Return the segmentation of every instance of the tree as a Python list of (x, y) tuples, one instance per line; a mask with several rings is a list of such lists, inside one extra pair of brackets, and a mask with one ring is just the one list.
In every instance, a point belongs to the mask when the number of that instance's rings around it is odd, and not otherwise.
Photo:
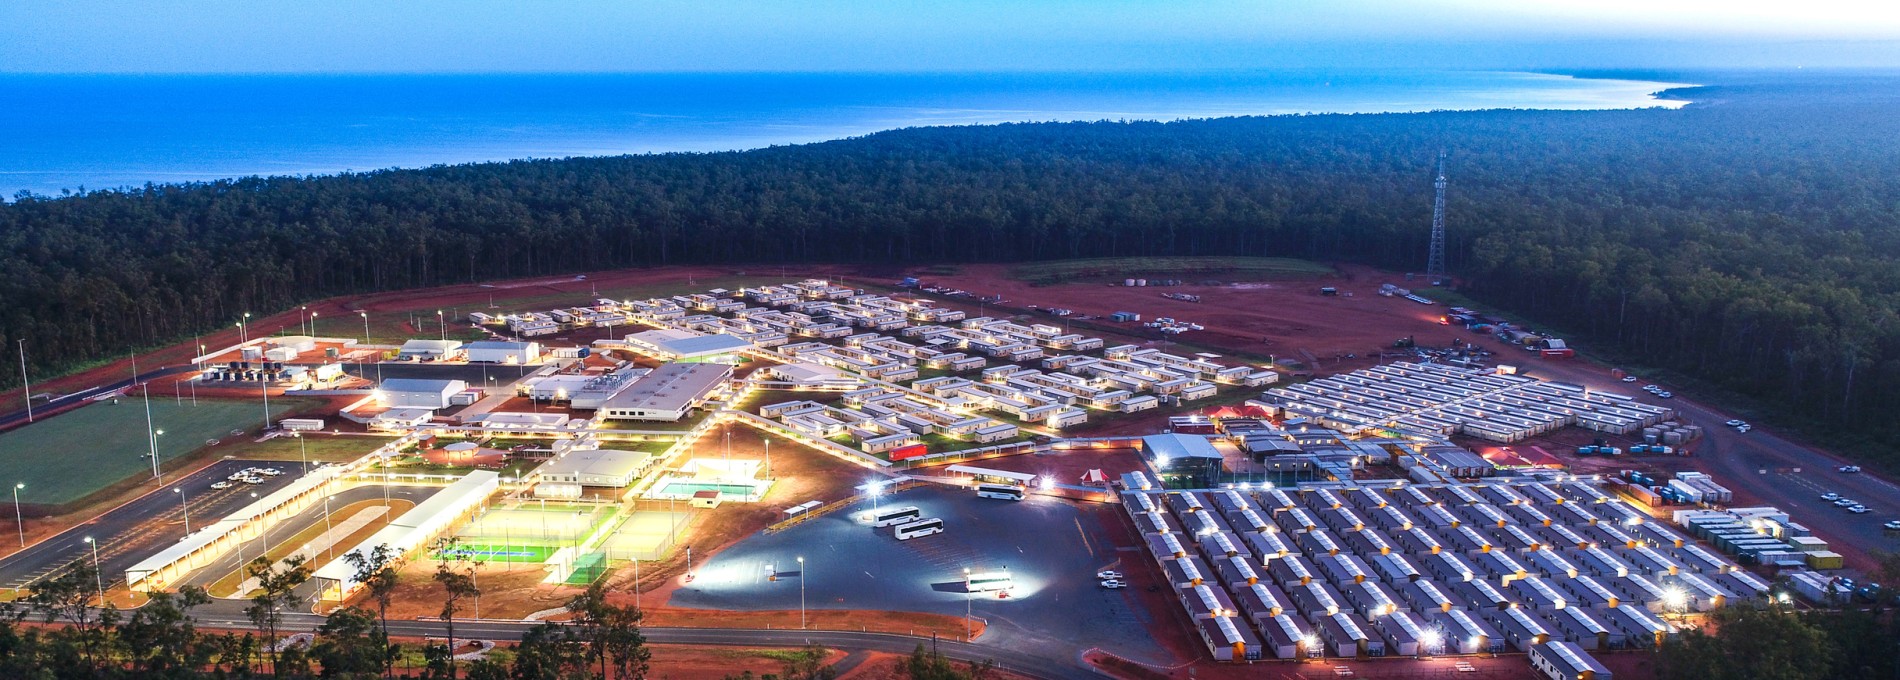
[(56, 643), (76, 642), (80, 653), (79, 662), (89, 667), (95, 666), (99, 660), (97, 652), (108, 631), (116, 624), (118, 617), (116, 608), (109, 603), (95, 617), (91, 602), (96, 595), (98, 574), (94, 566), (82, 560), (76, 560), (57, 576), (31, 584), (26, 601), (50, 624), (62, 619), (71, 623), (71, 628), (59, 629), (51, 636)]
[(809, 645), (797, 653), (790, 655), (785, 662), (780, 678), (784, 680), (834, 680), (838, 674), (834, 666), (824, 663), (824, 659), (829, 655), (829, 649), (816, 645)]
[(148, 603), (133, 611), (117, 632), (116, 639), (120, 652), (132, 671), (142, 678), (197, 678), (198, 670), (207, 666), (216, 655), (217, 648), (200, 637), (190, 613), (192, 609), (210, 603), (211, 599), (202, 588), (187, 586), (176, 592), (152, 592)]
[(556, 680), (587, 675), (589, 660), (582, 641), (569, 626), (553, 623), (541, 623), (524, 632), (516, 649), (516, 655), (510, 677), (514, 680)]
[(439, 617), (445, 622), (447, 637), (446, 655), (442, 661), (447, 671), (447, 677), (452, 680), (457, 676), (452, 651), (457, 647), (454, 631), (454, 619), (465, 599), (479, 596), (480, 592), (474, 584), (472, 568), (465, 567), (461, 569), (453, 568), (449, 560), (440, 561), (433, 579), (445, 588), (445, 596)]
[(358, 679), (374, 677), (386, 671), (390, 654), (387, 641), (373, 613), (354, 607), (343, 607), (332, 612), (318, 631), (311, 653), (321, 667), (321, 677)]
[(353, 580), (363, 586), (377, 606), (379, 623), (374, 634), (380, 641), (380, 646), (386, 650), (383, 663), (385, 677), (393, 673), (393, 664), (400, 652), (400, 646), (389, 644), (387, 612), (400, 578), (396, 563), (399, 556), (388, 544), (378, 544), (366, 554), (359, 550), (347, 552), (343, 558), (353, 569)]
[(1657, 659), (1657, 679), (1662, 680), (1819, 680), (1836, 676), (1827, 661), (1833, 657), (1833, 649), (1825, 629), (1800, 616), (1777, 611), (1748, 608), (1728, 608), (1716, 614), (1718, 634), (1707, 634), (1700, 628), (1686, 630), (1664, 645)]
[(598, 664), (601, 678), (608, 678), (609, 661), (617, 673), (610, 677), (643, 679), (649, 668), (650, 652), (646, 647), (644, 635), (638, 628), (644, 614), (631, 604), (615, 605), (608, 602), (605, 586), (598, 581), (568, 602), (566, 608), (575, 615), (574, 621), (583, 638), (590, 641), (590, 654)]
[(300, 555), (282, 561), (280, 570), (267, 557), (259, 556), (246, 566), (246, 574), (257, 583), (257, 593), (250, 598), (251, 604), (245, 610), (246, 615), (265, 637), (264, 643), (270, 651), (273, 677), (280, 677), (278, 627), (281, 623), (283, 612), (297, 607), (304, 599), (294, 591), (311, 577), (311, 571), (306, 565), (306, 558)]
[(965, 671), (958, 671), (951, 660), (934, 650), (928, 650), (920, 643), (906, 661), (904, 669), (911, 680), (981, 680), (993, 675), (994, 664), (990, 661), (974, 662), (967, 664)]

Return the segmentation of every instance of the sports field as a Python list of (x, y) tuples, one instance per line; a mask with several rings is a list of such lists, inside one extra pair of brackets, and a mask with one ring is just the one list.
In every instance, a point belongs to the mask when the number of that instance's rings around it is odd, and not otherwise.
[(543, 562), (554, 551), (584, 539), (600, 525), (612, 519), (619, 512), (616, 506), (549, 502), (544, 507), (539, 501), (491, 507), (466, 524), (457, 535), (458, 552), (467, 552), (471, 558), (505, 562)]
[[(134, 475), (149, 475), (147, 426), (143, 402), (135, 397), (91, 404), (0, 435), (0, 485), (26, 484), (19, 497), (22, 503), (56, 505), (68, 503)], [(263, 426), (264, 413), (261, 402), (199, 400), (196, 407), (188, 400), (179, 405), (169, 394), (161, 399), (156, 393), (151, 402), (152, 426), (165, 434), (157, 437), (157, 449), (161, 461), (174, 459), (207, 445), (208, 440), (231, 438), (233, 429), (249, 432)], [(299, 404), (272, 400), (273, 418)]]
[(625, 560), (634, 559), (647, 560), (660, 559), (673, 544), (689, 517), (688, 513), (649, 511), (636, 511), (603, 543), (602, 548), (609, 560)]

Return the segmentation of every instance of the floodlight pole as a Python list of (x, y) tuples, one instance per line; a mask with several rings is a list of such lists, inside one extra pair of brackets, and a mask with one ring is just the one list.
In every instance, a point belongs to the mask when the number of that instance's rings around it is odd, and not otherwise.
[(293, 432), (291, 435), (299, 441), (302, 470), (302, 474), (307, 475), (308, 473), (307, 448), (301, 432)]
[(963, 569), (966, 580), (966, 635), (965, 642), (968, 643), (973, 635), (973, 591), (970, 586), (969, 579), (972, 571), (967, 567)]
[(95, 580), (101, 602), (101, 606), (104, 606), (106, 600), (100, 567), (97, 543), (93, 537), (87, 536), (83, 541), (91, 546), (95, 571)]
[(173, 492), (179, 494), (181, 501), (181, 511), (183, 518), (186, 535), (189, 536), (190, 530), (188, 508), (188, 501), (186, 496), (180, 487), (174, 487)]
[(144, 388), (143, 384), (139, 383), (139, 373), (135, 354), (132, 355), (133, 383), (141, 387), (147, 427), (148, 449), (151, 460), (151, 465), (154, 479), (158, 479), (160, 475), (158, 461), (158, 454), (156, 450), (156, 432), (150, 408), (149, 389)]
[(805, 587), (806, 573), (805, 558), (800, 556), (796, 558), (800, 566), (799, 571), (800, 598), (801, 610), (801, 629), (808, 628), (806, 610)]
[(24, 394), (29, 424), (35, 421), (32, 406), (32, 398), (27, 371), (27, 365), (24, 350), (24, 339), (20, 339), (18, 342)]
[(23, 549), (26, 545), (24, 530), (23, 515), (20, 504), (19, 495), (19, 490), (24, 488), (24, 483), (16, 483), (13, 490), (14, 505), (16, 512), (16, 522), (18, 522), (20, 545)]

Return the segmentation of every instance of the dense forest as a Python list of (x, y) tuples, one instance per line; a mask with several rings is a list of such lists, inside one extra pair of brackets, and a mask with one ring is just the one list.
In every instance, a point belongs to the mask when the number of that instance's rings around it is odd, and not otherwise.
[[(1168, 123), (1112, 122), (906, 129), (835, 142), (733, 153), (656, 155), (464, 165), (310, 178), (262, 178), (93, 192), (67, 197), (17, 196), (0, 214), (0, 342), (25, 339), (45, 372), (228, 324), (240, 314), (342, 293), (668, 263), (969, 262), (1130, 255), (1270, 255), (1422, 269), (1429, 218), (1432, 164), (1440, 149), (1451, 155), (1451, 267), (1471, 296), (1575, 333), (1588, 345), (1763, 400), (1788, 416), (1889, 447), (1900, 438), (1880, 417), (1900, 404), (1900, 79), (1838, 75), (1712, 77), (1725, 84), (1682, 91), (1697, 103), (1682, 110), (1569, 112), (1509, 111), (1250, 117)], [(0, 381), (17, 384), (15, 367), (0, 361)]]

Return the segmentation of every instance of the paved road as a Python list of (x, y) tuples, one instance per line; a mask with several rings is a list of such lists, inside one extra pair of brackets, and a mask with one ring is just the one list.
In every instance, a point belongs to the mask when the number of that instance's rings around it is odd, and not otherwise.
[[(876, 651), (903, 654), (911, 653), (919, 644), (933, 645), (947, 657), (962, 661), (993, 660), (999, 667), (1025, 675), (1053, 680), (1083, 680), (1103, 677), (1075, 660), (1056, 658), (1002, 648), (980, 642), (974, 644), (895, 634), (861, 632), (691, 628), (643, 628), (643, 632), (652, 643), (692, 645), (752, 645), (794, 647), (815, 644), (835, 649)], [(456, 638), (514, 641), (537, 622), (483, 620), (456, 622)], [(197, 618), (203, 626), (249, 630), (254, 628), (241, 613), (241, 603), (218, 602), (200, 609)], [(406, 637), (446, 637), (446, 628), (439, 620), (391, 621), (391, 634)], [(317, 629), (324, 618), (315, 614), (297, 613), (287, 614), (279, 631), (284, 635)]]
[[(196, 369), (190, 365), (164, 367), (139, 374), (135, 379), (131, 377), (109, 384), (60, 396), (50, 400), (36, 404), (33, 410), (35, 416), (41, 416), (63, 407), (73, 405), (95, 396), (131, 386), (139, 382), (148, 382), (156, 378), (189, 372)], [(27, 410), (22, 409), (0, 415), (0, 430), (8, 429), (27, 421)]]
[[(1900, 485), (1872, 473), (1846, 474), (1835, 470), (1847, 460), (1775, 436), (1770, 430), (1759, 427), (1744, 435), (1722, 424), (1737, 417), (1680, 395), (1669, 400), (1652, 397), (1639, 389), (1645, 382), (1623, 383), (1611, 379), (1606, 372), (1588, 365), (1557, 361), (1533, 360), (1524, 362), (1526, 371), (1536, 376), (1639, 396), (1643, 402), (1675, 408), (1682, 418), (1705, 427), (1705, 440), (1698, 448), (1696, 466), (1714, 476), (1717, 482), (1740, 494), (1788, 511), (1795, 522), (1805, 525), (1831, 544), (1853, 546), (1862, 550), (1900, 551), (1900, 534), (1883, 531), (1882, 523), (1900, 518)], [(1874, 512), (1856, 516), (1819, 499), (1820, 494), (1831, 490), (1861, 502)]]
[[(0, 588), (20, 589), (61, 570), (75, 560), (92, 558), (91, 546), (83, 540), (90, 535), (99, 545), (99, 562), (108, 587), (123, 579), (124, 570), (184, 537), (185, 504), (194, 530), (207, 526), (252, 501), (252, 493), (263, 496), (291, 482), (299, 463), (224, 459), (180, 480), (173, 480), (132, 501), (0, 560)], [(245, 467), (275, 467), (286, 472), (259, 485), (235, 484), (229, 489), (215, 490), (208, 486)], [(172, 489), (183, 489), (184, 503)]]

